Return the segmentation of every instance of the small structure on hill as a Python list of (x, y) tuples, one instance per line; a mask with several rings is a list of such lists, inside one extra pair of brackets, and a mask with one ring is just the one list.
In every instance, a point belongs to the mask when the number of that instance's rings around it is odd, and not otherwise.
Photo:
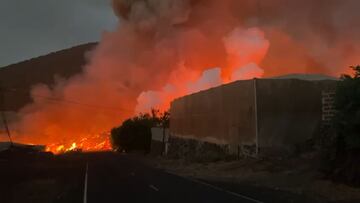
[(155, 127), (154, 127), (152, 128), (151, 129), (152, 138), (151, 143), (151, 154), (154, 155), (163, 155), (167, 154), (169, 142), (169, 128)]
[(22, 144), (18, 143), (4, 142), (0, 142), (0, 152), (8, 150), (12, 148), (17, 149), (22, 149), (24, 151), (40, 152), (44, 152), (46, 150), (46, 146), (44, 145), (36, 145)]

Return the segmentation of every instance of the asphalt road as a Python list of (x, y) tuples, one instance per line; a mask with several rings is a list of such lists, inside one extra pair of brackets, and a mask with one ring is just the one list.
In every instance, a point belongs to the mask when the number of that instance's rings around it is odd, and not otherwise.
[(193, 202), (206, 203), (225, 203), (240, 202), (245, 203), (278, 202), (290, 203), (314, 202), (302, 195), (289, 193), (270, 189), (253, 186), (249, 183), (223, 182), (215, 182), (207, 180), (200, 180), (181, 177), (152, 167), (144, 161), (144, 156), (124, 155), (108, 152), (98, 153), (73, 153), (52, 157), (16, 157), (0, 159), (0, 203), (37, 202), (72, 203), (96, 203), (119, 202), (123, 203), (144, 202), (154, 202), (189, 203)]
[(109, 202), (170, 202), (174, 203), (179, 202), (183, 203), (198, 202), (204, 203), (221, 202), (238, 202), (247, 203), (262, 202), (255, 199), (252, 199), (237, 193), (233, 193), (200, 181), (185, 178), (152, 168), (137, 160), (133, 157), (125, 155), (120, 156), (107, 153), (102, 154), (93, 154), (88, 156), (86, 160), (87, 164), (86, 176), (84, 174), (84, 202), (88, 203)]

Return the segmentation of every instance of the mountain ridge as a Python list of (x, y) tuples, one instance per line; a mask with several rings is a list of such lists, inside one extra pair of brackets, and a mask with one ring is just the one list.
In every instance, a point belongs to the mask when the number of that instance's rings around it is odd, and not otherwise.
[(82, 67), (87, 63), (86, 54), (87, 53), (96, 47), (97, 43), (92, 42), (72, 47), (54, 52), (16, 63), (5, 66), (0, 69), (0, 85), (4, 90), (4, 109), (7, 111), (17, 111), (32, 101), (30, 95), (31, 87), (38, 84), (45, 84), (52, 87), (55, 83), (55, 78), (60, 77), (66, 79), (82, 72)]

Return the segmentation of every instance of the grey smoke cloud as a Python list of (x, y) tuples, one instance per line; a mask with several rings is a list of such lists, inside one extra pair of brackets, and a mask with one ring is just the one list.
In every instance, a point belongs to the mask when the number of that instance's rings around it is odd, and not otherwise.
[[(82, 74), (59, 83), (53, 88), (39, 86), (32, 88), (32, 94), (58, 98), (71, 101), (80, 101), (86, 104), (96, 104), (101, 102), (102, 106), (115, 107), (122, 110), (114, 111), (111, 116), (104, 111), (93, 112), (63, 104), (45, 102), (34, 97), (34, 101), (19, 112), (22, 118), (15, 126), (31, 143), (61, 142), (61, 140), (81, 139), (87, 136), (89, 132), (96, 133), (107, 131), (133, 115), (138, 104), (152, 104), (159, 99), (167, 106), (174, 98), (188, 94), (183, 84), (199, 84), (195, 88), (203, 88), (204, 84), (221, 78), (224, 83), (228, 82), (230, 77), (241, 78), (245, 75), (257, 75), (272, 76), (277, 74), (298, 73), (321, 73), (334, 75), (346, 69), (346, 65), (353, 65), (360, 57), (358, 14), (354, 8), (359, 8), (359, 0), (201, 0), (114, 0), (114, 9), (120, 19), (120, 24), (115, 31), (106, 33), (94, 51)], [(221, 71), (213, 75), (201, 75), (212, 67), (220, 67)], [(100, 18), (85, 14), (85, 22)], [(78, 15), (84, 15), (80, 12), (74, 12)], [(247, 68), (238, 72), (238, 68)], [(77, 2), (72, 6), (76, 8)], [(211, 80), (203, 80), (204, 77)]]
[(113, 30), (118, 21), (112, 10), (110, 0), (33, 0), (29, 1), (25, 0), (0, 0), (0, 60), (0, 67), (34, 57), (80, 44), (99, 40), (104, 30)]
[[(279, 72), (319, 72), (329, 74), (339, 74), (350, 65), (358, 64), (360, 59), (360, 20), (360, 0), (354, 0), (241, 0), (113, 0), (114, 10), (122, 20), (137, 24), (138, 27), (147, 29), (165, 18), (172, 20), (182, 18), (181, 22), (191, 26), (208, 21), (226, 20), (222, 24), (239, 24), (249, 27), (258, 27), (264, 31), (271, 44), (269, 53), (262, 65), (268, 68), (267, 75), (273, 75)], [(209, 9), (214, 13), (208, 15), (202, 15)], [(220, 11), (226, 7), (231, 8), (224, 12), (217, 12), (216, 8)], [(217, 27), (210, 31), (216, 32)], [(227, 14), (228, 18), (224, 18)]]

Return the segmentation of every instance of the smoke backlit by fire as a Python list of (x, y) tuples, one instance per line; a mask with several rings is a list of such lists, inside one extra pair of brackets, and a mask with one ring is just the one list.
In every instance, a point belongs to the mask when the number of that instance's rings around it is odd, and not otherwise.
[[(350, 65), (357, 64), (360, 54), (360, 46), (358, 14), (359, 0), (320, 0), (315, 2), (310, 0), (270, 0), (266, 1), (240, 0), (113, 0), (114, 11), (119, 17), (119, 26), (115, 31), (104, 34), (98, 46), (92, 52), (88, 63), (84, 68), (83, 73), (65, 81), (60, 81), (53, 87), (38, 85), (32, 89), (33, 102), (20, 111), (21, 120), (11, 125), (19, 134), (18, 139), (34, 143), (62, 146), (68, 149), (75, 145), (85, 150), (98, 149), (96, 146), (109, 138), (103, 134), (137, 112), (147, 111), (151, 108), (167, 109), (171, 100), (177, 97), (236, 80), (291, 73), (322, 73), (332, 75), (337, 75)], [(102, 138), (81, 146), (82, 141), (91, 137), (96, 134)], [(104, 144), (104, 150), (111, 145)], [(56, 100), (43, 99), (52, 98)]]

